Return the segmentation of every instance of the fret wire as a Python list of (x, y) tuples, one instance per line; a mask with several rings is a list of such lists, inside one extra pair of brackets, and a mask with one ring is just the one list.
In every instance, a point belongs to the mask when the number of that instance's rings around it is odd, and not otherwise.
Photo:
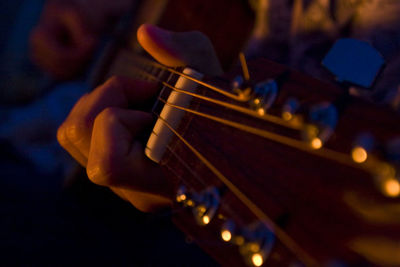
[(309, 255), (293, 240), (278, 226), (277, 226), (273, 220), (269, 218), (266, 214), (241, 191), (211, 163), (185, 139), (170, 125), (161, 117), (159, 115), (158, 117), (170, 131), (182, 141), (208, 169), (228, 187), (231, 192), (235, 194), (238, 199), (244, 203), (253, 214), (260, 219), (260, 221), (273, 231), (278, 239), (301, 260), (304, 264), (311, 266), (317, 266), (316, 261)]
[[(175, 91), (188, 95), (192, 96), (199, 99), (210, 102), (214, 104), (222, 106), (235, 111), (240, 112), (253, 117), (288, 128), (296, 130), (302, 130), (305, 128), (298, 125), (287, 122), (279, 117), (267, 114), (261, 115), (257, 112), (253, 110), (236, 105), (201, 95), (185, 91), (169, 84), (155, 77), (148, 73), (144, 73), (144, 75), (151, 76), (153, 80), (159, 82), (165, 86), (170, 88)], [(143, 70), (137, 70), (143, 72)]]

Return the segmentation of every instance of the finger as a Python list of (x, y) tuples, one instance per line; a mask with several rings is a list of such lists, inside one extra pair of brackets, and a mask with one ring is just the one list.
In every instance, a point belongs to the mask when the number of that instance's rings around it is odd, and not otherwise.
[[(58, 128), (57, 135), (57, 139), (59, 143), (74, 159), (78, 161), (78, 163), (84, 167), (86, 167), (87, 163), (87, 155), (84, 155), (76, 144), (78, 142), (80, 133), (77, 131), (78, 127), (76, 122), (70, 114), (64, 123)], [(86, 97), (87, 99), (88, 94), (84, 94), (78, 101), (75, 105), (73, 109), (77, 109), (86, 102)]]
[(57, 139), (60, 145), (78, 162), (81, 166), (86, 167), (87, 163), (87, 157), (83, 155), (77, 147), (72, 143), (70, 141), (66, 134), (66, 130), (65, 126), (61, 125), (58, 130), (57, 133)]
[(108, 108), (101, 113), (97, 117), (94, 124), (90, 149), (87, 167), (87, 173), (92, 182), (106, 186), (117, 186), (132, 190), (151, 193), (159, 195), (171, 197), (172, 189), (163, 176), (159, 166), (147, 159), (143, 152), (143, 146), (138, 142), (134, 142), (138, 134), (147, 126), (151, 124), (152, 120), (152, 116), (148, 113), (137, 111), (127, 110), (116, 108)]
[(78, 150), (83, 156), (87, 158), (89, 153), (93, 123), (97, 115), (107, 107), (116, 107), (127, 108), (143, 102), (155, 94), (157, 90), (156, 84), (140, 81), (135, 81), (127, 78), (117, 77), (113, 77), (89, 94), (81, 98), (74, 107), (66, 120), (62, 126), (67, 140), (63, 143), (68, 143), (69, 150), (75, 155), (77, 154), (72, 151)]
[(197, 31), (180, 33), (172, 32), (164, 30), (152, 25), (144, 24), (137, 30), (137, 37), (139, 42), (146, 51), (162, 64), (173, 67), (185, 66), (189, 66), (208, 75), (218, 75), (222, 74), (222, 69), (212, 44), (208, 38), (203, 34)]
[(110, 187), (111, 190), (121, 198), (128, 202), (129, 202), (139, 210), (143, 212), (154, 212), (172, 206), (172, 201), (164, 197), (152, 194), (137, 191), (115, 187)]

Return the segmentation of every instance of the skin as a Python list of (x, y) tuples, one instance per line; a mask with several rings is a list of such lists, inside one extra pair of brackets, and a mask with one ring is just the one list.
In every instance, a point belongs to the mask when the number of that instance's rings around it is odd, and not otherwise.
[(115, 0), (111, 1), (105, 0), (48, 0), (45, 6), (38, 24), (33, 30), (30, 37), (30, 52), (32, 60), (36, 65), (56, 79), (61, 80), (65, 80), (73, 78), (80, 74), (84, 71), (87, 64), (90, 60), (102, 33), (106, 32), (111, 29), (114, 24), (116, 18), (128, 10), (134, 1), (132, 0)]
[(30, 52), (33, 62), (46, 72), (55, 78), (62, 80), (71, 78), (80, 73), (85, 65), (89, 60), (97, 42), (98, 36), (92, 29), (88, 27), (83, 15), (76, 7), (58, 2), (49, 2), (45, 7), (38, 25), (33, 30), (30, 37)]
[[(152, 125), (153, 120), (151, 114), (134, 108), (157, 93), (157, 85), (120, 77), (113, 77), (102, 85), (82, 97), (75, 105), (66, 120), (58, 129), (57, 138), (62, 147), (83, 166), (86, 167), (88, 177), (94, 183), (108, 187), (122, 198), (128, 201), (140, 210), (147, 212), (165, 208), (171, 205), (174, 194), (173, 190), (174, 186), (164, 176), (159, 166), (148, 159), (144, 154), (144, 146), (137, 138), (146, 128)], [(151, 25), (142, 25), (137, 32), (138, 41), (146, 51), (162, 64), (173, 67), (184, 66), (189, 66), (210, 75), (219, 75), (222, 71), (210, 41), (202, 34), (198, 32), (180, 33), (169, 32)]]

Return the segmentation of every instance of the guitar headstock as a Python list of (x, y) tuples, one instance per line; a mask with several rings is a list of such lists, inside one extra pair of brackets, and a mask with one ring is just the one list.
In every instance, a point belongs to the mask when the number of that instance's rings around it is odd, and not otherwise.
[(203, 248), (225, 265), (242, 265), (246, 263), (251, 266), (272, 265), (280, 266), (299, 265), (325, 265), (341, 263), (351, 265), (399, 265), (400, 261), (397, 251), (400, 238), (399, 199), (400, 191), (399, 174), (400, 133), (399, 116), (392, 110), (349, 96), (342, 88), (325, 83), (266, 60), (258, 60), (248, 64), (252, 82), (247, 83), (236, 77), (241, 73), (240, 69), (218, 79), (203, 79), (196, 92), (190, 91), (191, 102), (184, 107), (166, 100), (170, 91), (186, 94), (184, 88), (171, 86), (160, 96), (161, 104), (182, 112), (182, 120), (174, 128), (159, 116), (173, 136), (160, 163), (177, 180), (176, 213), (177, 224), (196, 239)]

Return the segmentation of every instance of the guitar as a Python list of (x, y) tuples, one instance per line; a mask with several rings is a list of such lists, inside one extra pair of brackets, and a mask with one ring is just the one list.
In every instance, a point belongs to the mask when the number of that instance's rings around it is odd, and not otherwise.
[[(398, 203), (400, 185), (397, 175), (399, 117), (393, 111), (347, 95), (342, 88), (322, 82), (267, 60), (260, 59), (250, 63), (241, 79), (242, 69), (236, 69), (219, 78), (206, 77), (192, 69), (178, 70), (165, 67), (137, 54), (137, 47), (130, 45), (118, 50), (106, 75), (120, 74), (158, 81), (161, 91), (153, 111), (157, 120), (146, 149), (146, 154), (161, 165), (177, 186), (173, 220), (185, 232), (194, 238), (201, 247), (223, 265), (244, 266), (338, 266), (346, 265), (355, 266), (400, 266)], [(225, 50), (224, 67), (228, 66), (244, 40)], [(183, 8), (172, 0), (163, 10)], [(172, 25), (166, 29), (176, 30)], [(224, 50), (222, 45), (217, 50)]]

